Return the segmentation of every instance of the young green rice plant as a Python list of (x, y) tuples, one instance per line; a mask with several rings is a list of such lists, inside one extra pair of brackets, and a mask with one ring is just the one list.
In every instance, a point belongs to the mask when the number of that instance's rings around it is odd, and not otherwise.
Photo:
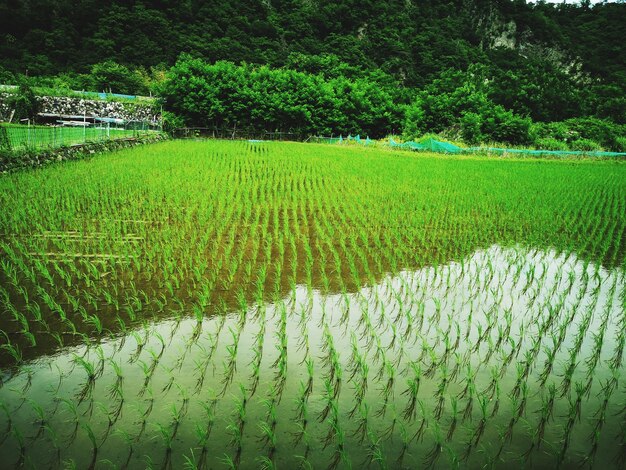
[(481, 412), (481, 417), (477, 424), (471, 437), (466, 447), (464, 458), (466, 461), (469, 457), (472, 449), (477, 447), (484, 433), (487, 423), (488, 413), (488, 409), (489, 399), (484, 395), (479, 396), (479, 401)]
[(162, 468), (167, 468), (171, 465), (172, 451), (172, 445), (173, 439), (171, 431), (168, 426), (164, 426), (159, 423), (155, 423), (155, 427), (158, 434), (161, 438), (165, 447), (165, 454), (164, 459), (162, 464)]
[(23, 361), (23, 355), (21, 350), (19, 346), (15, 344), (9, 343), (0, 345), (0, 348), (6, 351), (13, 360), (15, 365), (19, 366)]
[(19, 449), (18, 458), (17, 462), (14, 465), (15, 468), (19, 468), (23, 467), (25, 460), (27, 451), (25, 438), (19, 430), (18, 428), (14, 427), (10, 430), (10, 435), (13, 437), (17, 444)]
[(437, 401), (434, 411), (434, 415), (437, 420), (439, 420), (443, 413), (445, 405), (445, 396), (449, 381), (449, 379), (446, 364), (442, 364), (441, 369), (441, 381), (440, 381), (435, 394)]
[(271, 460), (276, 450), (277, 442), (277, 437), (275, 431), (275, 426), (265, 421), (261, 421), (258, 425), (260, 432), (260, 440), (268, 449), (268, 456)]
[(90, 469), (95, 469), (97, 460), (98, 451), (100, 447), (98, 443), (95, 435), (91, 427), (88, 423), (84, 423), (80, 425), (86, 433), (92, 446), (92, 455), (90, 463), (88, 467)]
[(132, 331), (131, 334), (136, 341), (137, 345), (135, 352), (131, 355), (128, 362), (132, 364), (132, 363), (136, 362), (140, 355), (144, 347), (147, 342), (147, 338), (148, 332), (146, 331), (143, 338), (137, 331)]
[(577, 412), (575, 403), (569, 400), (568, 405), (569, 403), (567, 421), (564, 427), (564, 431), (563, 435), (561, 448), (558, 454), (557, 459), (557, 467), (561, 466), (565, 458), (567, 451), (569, 447), (570, 443), (571, 434), (575, 424)]
[(429, 452), (426, 455), (423, 462), (425, 468), (432, 468), (435, 466), (443, 451), (445, 443), (438, 424), (436, 420), (433, 423), (433, 446)]
[(419, 364), (413, 361), (410, 365), (413, 372), (413, 377), (407, 380), (407, 389), (402, 393), (409, 398), (406, 406), (403, 411), (403, 418), (409, 422), (415, 421), (416, 415), (416, 407), (418, 400), (421, 378), (421, 368)]
[(223, 387), (221, 394), (224, 395), (231, 383), (236, 371), (237, 353), (238, 345), (240, 336), (240, 332), (236, 331), (229, 327), (229, 331), (233, 340), (232, 344), (226, 346), (227, 358), (223, 364), (224, 372), (222, 382)]
[(414, 434), (411, 438), (409, 442), (416, 440), (419, 442), (423, 441), (424, 434), (429, 426), (429, 421), (424, 402), (418, 398), (417, 403), (419, 410), (419, 415), (421, 418), (420, 422)]
[(2, 434), (0, 438), (0, 447), (4, 442), (8, 437), (9, 437), (11, 429), (12, 429), (13, 423), (10, 411), (9, 410), (6, 403), (2, 402), (0, 402), (0, 407), (4, 412), (6, 416), (7, 420), (6, 428)]
[(332, 410), (337, 408), (337, 402), (336, 402), (334, 386), (329, 378), (324, 378), (324, 392), (323, 396), (324, 402), (324, 407), (321, 412), (318, 419), (320, 423), (326, 421), (329, 414)]
[(342, 462), (345, 468), (351, 468), (351, 462), (348, 455), (345, 450), (345, 434), (340, 425), (340, 421), (337, 419), (333, 419), (331, 423), (331, 428), (327, 437), (327, 438), (332, 435), (332, 438), (335, 442), (335, 448), (333, 452), (331, 460), (328, 466), (329, 469), (333, 469), (338, 467)]
[(446, 437), (446, 442), (450, 442), (454, 435), (458, 422), (458, 401), (456, 397), (452, 396), (450, 397), (451, 405), (451, 420)]
[(92, 393), (95, 382), (97, 375), (97, 371), (94, 364), (77, 355), (74, 355), (73, 362), (78, 365), (84, 370), (87, 375), (87, 380), (83, 386), (78, 394), (78, 404), (82, 403), (86, 398), (90, 398)]
[(306, 435), (309, 420), (308, 413), (308, 396), (305, 383), (301, 381), (300, 386), (300, 391), (295, 401), (296, 406), (295, 410), (298, 429), (294, 436), (294, 444), (297, 445)]

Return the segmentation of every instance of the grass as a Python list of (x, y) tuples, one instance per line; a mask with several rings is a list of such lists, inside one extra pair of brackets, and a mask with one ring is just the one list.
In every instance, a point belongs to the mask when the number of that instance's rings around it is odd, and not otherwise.
[(175, 468), (266, 467), (477, 467), (492, 465), (555, 467), (616, 465), (624, 459), (625, 386), (623, 380), (623, 351), (626, 344), (626, 165), (620, 162), (519, 160), (403, 154), (382, 149), (287, 143), (172, 141), (0, 177), (0, 404), (0, 451), (11, 465), (53, 466), (72, 461), (82, 469), (104, 462), (130, 467), (151, 464)]

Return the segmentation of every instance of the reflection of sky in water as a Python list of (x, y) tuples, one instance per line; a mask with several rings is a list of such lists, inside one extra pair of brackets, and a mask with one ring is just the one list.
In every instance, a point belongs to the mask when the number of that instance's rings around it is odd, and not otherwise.
[[(40, 468), (71, 459), (82, 469), (105, 458), (119, 467), (144, 465), (148, 458), (157, 468), (166, 463), (180, 469), (186, 456), (206, 460), (209, 468), (222, 466), (222, 458), (239, 459), (242, 468), (261, 465), (258, 457), (271, 455), (279, 467), (291, 468), (305, 458), (316, 468), (349, 461), (356, 468), (380, 456), (391, 466), (421, 467), (432, 450), (442, 469), (467, 456), (462, 466), (479, 466), (492, 460), (519, 466), (530, 448), (528, 464), (552, 467), (562, 451), (566, 467), (577, 463), (594, 448), (594, 434), (598, 431), (595, 459), (597, 465), (614, 464), (620, 421), (624, 421), (624, 386), (618, 377), (612, 381), (611, 362), (616, 360), (624, 318), (624, 272), (607, 270), (566, 255), (490, 247), (460, 262), (398, 274), (353, 294), (323, 296), (300, 285), (294, 294), (261, 310), (206, 319), (200, 324), (191, 318), (174, 319), (146, 325), (126, 336), (68, 350), (30, 362), (0, 389), (0, 401), (6, 408), (0, 415), (0, 452), (8, 462), (19, 462), (20, 439), (25, 446), (24, 463)], [(549, 403), (552, 388), (555, 396), (550, 419), (546, 419), (540, 448), (537, 432), (542, 426), (542, 407)], [(564, 449), (570, 406), (579, 411)], [(419, 391), (412, 402), (409, 384), (419, 379)], [(275, 436), (276, 451), (270, 451), (267, 429)], [(91, 385), (87, 380), (89, 364), (93, 364), (95, 379)], [(565, 372), (571, 365), (573, 373), (569, 381)], [(98, 448), (94, 459), (92, 435)], [(305, 394), (311, 376), (311, 394)]]

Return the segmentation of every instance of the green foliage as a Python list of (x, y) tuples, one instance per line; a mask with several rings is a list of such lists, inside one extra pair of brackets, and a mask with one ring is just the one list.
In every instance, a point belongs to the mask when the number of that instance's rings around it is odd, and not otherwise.
[(601, 151), (602, 149), (600, 145), (596, 142), (592, 140), (588, 139), (578, 139), (570, 143), (571, 149), (575, 151)]
[(467, 112), (460, 118), (460, 130), (462, 139), (469, 144), (477, 144), (483, 141), (484, 137), (481, 131), (482, 119), (479, 114), (472, 112)]
[(424, 132), (447, 133), (456, 133), (468, 143), (476, 143), (486, 140), (516, 144), (527, 144), (530, 140), (531, 120), (518, 115), (493, 102), (489, 97), (485, 83), (485, 68), (479, 66), (470, 68), (465, 72), (449, 70), (422, 90), (415, 101), (408, 107), (405, 116), (404, 133), (407, 138), (415, 138)]
[(0, 151), (6, 150), (7, 151), (11, 150), (11, 144), (8, 133), (6, 127), (2, 126), (0, 126)]
[(175, 129), (184, 127), (185, 125), (184, 119), (182, 117), (168, 111), (163, 111), (162, 116), (163, 127), (163, 131), (167, 132), (171, 132)]
[(541, 150), (558, 151), (568, 151), (569, 148), (566, 142), (557, 139), (553, 137), (544, 137), (535, 140), (534, 144), (537, 148)]
[(1, 65), (0, 66), (0, 83), (13, 83), (15, 80), (15, 75), (10, 71)]
[[(598, 146), (605, 149), (613, 151), (622, 151), (619, 139), (626, 138), (626, 125), (616, 124), (610, 121), (593, 118), (577, 118), (560, 122), (546, 123), (535, 123), (532, 127), (532, 132), (538, 140), (548, 138), (568, 143), (573, 150), (573, 142), (578, 141), (592, 141)], [(579, 143), (578, 145), (583, 147), (588, 144)], [(581, 148), (581, 150), (594, 150), (590, 148)]]
[(616, 137), (615, 142), (615, 151), (620, 152), (626, 152), (626, 137)]
[(143, 79), (137, 71), (132, 71), (127, 67), (112, 61), (105, 61), (92, 66), (90, 75), (88, 81), (90, 85), (90, 89), (112, 93), (129, 94), (142, 94), (146, 92)]
[(13, 121), (27, 120), (33, 120), (36, 116), (39, 110), (39, 104), (31, 87), (23, 81), (19, 86), (17, 93), (12, 93), (7, 100), (8, 109), (14, 110)]
[(531, 120), (516, 114), (499, 106), (494, 107), (492, 115), (488, 117), (482, 131), (492, 140), (498, 142), (504, 142), (516, 145), (525, 145), (529, 144), (531, 140), (530, 136)]
[(229, 128), (290, 131), (303, 133), (336, 134), (358, 133), (373, 136), (385, 135), (399, 126), (401, 113), (391, 94), (370, 80), (362, 79), (350, 80), (344, 77), (326, 79), (320, 75), (285, 69), (274, 69), (267, 66), (238, 65), (223, 61), (211, 64), (184, 55), (171, 70), (160, 91), (164, 99), (166, 108), (182, 117), (187, 125)]

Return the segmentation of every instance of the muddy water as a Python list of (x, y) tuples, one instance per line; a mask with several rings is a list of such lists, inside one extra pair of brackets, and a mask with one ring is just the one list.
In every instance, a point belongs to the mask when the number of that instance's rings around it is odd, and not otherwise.
[[(626, 392), (619, 352), (625, 347), (619, 335), (624, 326), (626, 281), (622, 270), (609, 271), (570, 255), (494, 246), (452, 264), (399, 273), (354, 293), (324, 295), (303, 285), (277, 302), (202, 320), (180, 316), (147, 324), (126, 335), (91, 344), (72, 347), (27, 363), (0, 388), (0, 453), (6, 466), (101, 468), (181, 468), (187, 461), (206, 468), (222, 468), (232, 463), (242, 468), (260, 467), (268, 457), (278, 468), (309, 468), (380, 466), (393, 468), (506, 466), (549, 468), (591, 463), (596, 467), (617, 467), (624, 438)], [(418, 378), (420, 383), (412, 413), (409, 381)], [(88, 379), (88, 367), (93, 367), (93, 380)], [(361, 385), (367, 387), (358, 400)], [(367, 374), (358, 364), (368, 365)]]

